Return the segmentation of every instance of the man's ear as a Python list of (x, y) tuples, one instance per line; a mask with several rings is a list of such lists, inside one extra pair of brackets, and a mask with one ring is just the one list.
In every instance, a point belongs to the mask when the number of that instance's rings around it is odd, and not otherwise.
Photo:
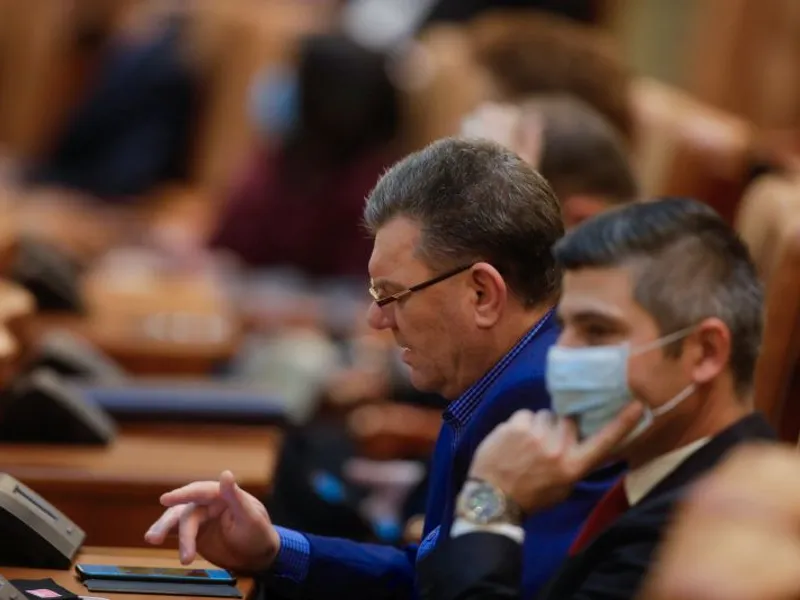
[(691, 335), (689, 340), (693, 349), (685, 348), (684, 351), (691, 351), (690, 359), (694, 380), (699, 383), (705, 383), (712, 380), (727, 368), (730, 362), (731, 348), (731, 334), (726, 324), (717, 318), (709, 318), (702, 321)]
[(508, 290), (504, 279), (494, 267), (487, 263), (480, 262), (472, 267), (468, 281), (471, 291), (471, 304), (476, 324), (479, 328), (488, 328), (494, 326), (502, 314), (508, 299)]

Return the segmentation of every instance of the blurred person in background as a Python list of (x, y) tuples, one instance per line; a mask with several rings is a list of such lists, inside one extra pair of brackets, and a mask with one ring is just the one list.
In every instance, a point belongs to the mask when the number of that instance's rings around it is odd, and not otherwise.
[(362, 222), (364, 199), (396, 156), (394, 143), (400, 126), (399, 99), (386, 70), (386, 57), (339, 34), (316, 34), (301, 40), (296, 66), (267, 70), (253, 82), (250, 109), (254, 123), (262, 135), (238, 181), (233, 185), (208, 242), (209, 250), (230, 254), (243, 265), (245, 272), (241, 305), (254, 331), (229, 369), (231, 376), (281, 392), (294, 422), (304, 422), (314, 414), (321, 388), (329, 373), (347, 358), (347, 352), (331, 341), (329, 333), (347, 336), (353, 323), (359, 318), (367, 304), (363, 291), (371, 242)]
[(400, 121), (397, 93), (386, 71), (385, 55), (364, 48), (346, 37), (332, 34), (311, 36), (301, 43), (297, 68), (269, 73), (254, 87), (254, 108), (258, 126), (276, 142), (256, 147), (240, 182), (232, 189), (209, 246), (230, 251), (251, 268), (289, 267), (314, 278), (362, 277), (369, 257), (371, 243), (361, 224), (363, 202), (381, 174), (396, 158), (393, 147)]
[[(186, 14), (159, 3), (157, 12), (149, 10), (153, 3), (137, 3), (136, 7), (93, 1), (70, 3), (56, 26), (65, 36), (59, 39), (57, 65), (61, 69), (54, 85), (65, 89), (48, 110), (33, 150), (1, 162), (0, 179), (4, 194), (0, 200), (17, 230), (48, 242), (83, 265), (90, 265), (114, 247), (140, 243), (146, 228), (151, 194), (163, 184), (183, 179), (187, 174), (198, 98), (202, 96), (202, 78), (186, 50), (191, 27)], [(45, 22), (31, 44), (42, 45), (54, 23)], [(44, 9), (29, 7), (32, 16)], [(33, 67), (33, 76), (44, 76)], [(42, 111), (34, 105), (32, 115)]]
[(792, 446), (750, 445), (737, 450), (688, 494), (656, 555), (656, 560), (638, 600), (797, 600), (800, 596), (800, 459)]
[(619, 131), (596, 110), (583, 101), (565, 94), (552, 94), (531, 97), (518, 104), (486, 103), (465, 119), (461, 135), (492, 139), (514, 151), (538, 170), (550, 184), (561, 201), (565, 224), (568, 229), (609, 208), (633, 201), (638, 198), (638, 187), (626, 143)]
[[(187, 19), (184, 13), (168, 11), (151, 20), (146, 30), (124, 31), (111, 36), (98, 69), (83, 99), (72, 112), (51, 146), (40, 160), (20, 167), (20, 177), (25, 184), (62, 188), (85, 194), (88, 199), (119, 205), (139, 202), (142, 195), (153, 191), (158, 184), (183, 178), (187, 172), (192, 127), (200, 94), (199, 77), (183, 49), (186, 41)], [(86, 35), (97, 35), (96, 29), (89, 28)]]
[(567, 94), (581, 100), (598, 112), (618, 131), (624, 141), (630, 145), (634, 137), (634, 118), (629, 97), (632, 74), (613, 40), (599, 29), (582, 25), (554, 15), (516, 10), (499, 10), (486, 13), (466, 24), (466, 34), (473, 59), (487, 74), (494, 88), (495, 99), (503, 102), (522, 103), (527, 97), (545, 94)]

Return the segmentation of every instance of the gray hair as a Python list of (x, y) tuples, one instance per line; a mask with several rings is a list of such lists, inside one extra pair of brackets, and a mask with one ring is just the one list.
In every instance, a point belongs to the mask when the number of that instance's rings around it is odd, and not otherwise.
[(490, 141), (447, 138), (438, 141), (400, 161), (381, 178), (367, 200), (364, 216), (365, 225), (374, 234), (393, 218), (404, 217), (419, 223), (422, 234), (417, 254), (433, 270), (442, 270), (477, 261), (489, 262), (500, 272), (512, 293), (526, 306), (530, 307), (554, 298), (560, 289), (560, 272), (550, 250), (554, 242), (563, 236), (564, 229), (559, 201), (544, 178), (514, 153)]

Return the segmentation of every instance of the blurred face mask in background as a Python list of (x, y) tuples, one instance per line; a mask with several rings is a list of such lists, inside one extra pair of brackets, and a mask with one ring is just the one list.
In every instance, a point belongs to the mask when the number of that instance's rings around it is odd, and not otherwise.
[(283, 138), (295, 127), (299, 116), (299, 93), (296, 73), (290, 68), (264, 70), (258, 74), (251, 86), (249, 111), (251, 120), (260, 134), (267, 138)]

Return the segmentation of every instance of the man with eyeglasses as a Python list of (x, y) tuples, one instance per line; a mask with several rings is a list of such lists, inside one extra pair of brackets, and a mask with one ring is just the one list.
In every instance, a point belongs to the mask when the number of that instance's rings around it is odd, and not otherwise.
[[(159, 544), (173, 528), (179, 528), (181, 560), (188, 564), (199, 554), (224, 568), (258, 575), (272, 596), (315, 598), (414, 598), (416, 569), (440, 540), (450, 536), (456, 496), (464, 483), (474, 451), (494, 427), (520, 409), (539, 410), (551, 406), (544, 382), (545, 355), (560, 333), (552, 313), (560, 291), (560, 273), (549, 249), (564, 234), (560, 204), (546, 181), (517, 155), (489, 141), (444, 139), (406, 158), (385, 174), (367, 200), (364, 221), (376, 239), (369, 265), (373, 302), (367, 315), (371, 327), (392, 332), (416, 388), (443, 396), (448, 402), (433, 460), (422, 545), (402, 549), (310, 535), (275, 527), (260, 501), (238, 488), (231, 473), (223, 473), (219, 482), (197, 482), (164, 495), (160, 501), (168, 509), (146, 534), (148, 542)], [(562, 562), (582, 522), (620, 473), (619, 466), (609, 465), (579, 482), (568, 499), (526, 521), (525, 591), (532, 596)]]

